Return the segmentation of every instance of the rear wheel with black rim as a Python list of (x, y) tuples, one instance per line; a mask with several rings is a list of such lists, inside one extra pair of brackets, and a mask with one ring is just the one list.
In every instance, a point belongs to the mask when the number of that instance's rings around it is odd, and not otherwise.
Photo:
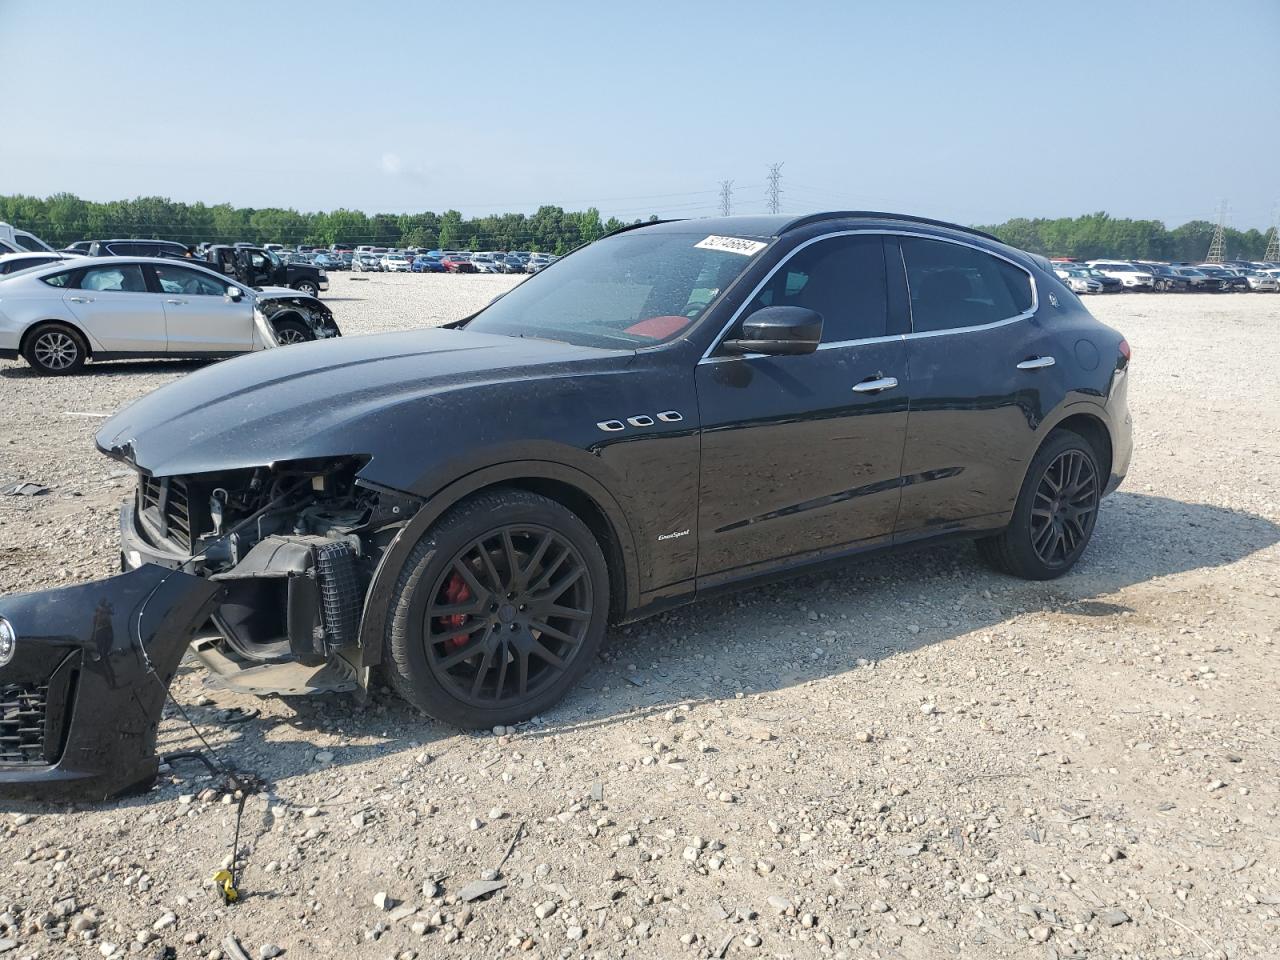
[(1083, 437), (1066, 429), (1053, 434), (1034, 457), (1022, 486), (1010, 524), (1001, 534), (978, 541), (978, 550), (985, 560), (1000, 570), (1026, 579), (1045, 580), (1060, 576), (1072, 568), (1083, 553), (1091, 537), (1096, 521), (1103, 483), (1095, 451)]
[(37, 327), (26, 339), (24, 355), (30, 365), (38, 372), (44, 375), (56, 376), (74, 373), (84, 366), (88, 353), (87, 346), (83, 338), (76, 330), (59, 323), (45, 323)]
[(517, 723), (541, 712), (562, 698), (590, 665), (606, 631), (610, 584), (603, 554), (591, 531), (576, 514), (553, 500), (518, 489), (501, 489), (475, 497), (452, 509), (426, 533), (407, 558), (392, 597), (385, 642), (384, 666), (393, 687), (408, 701), (435, 718), (463, 727), (480, 728)]

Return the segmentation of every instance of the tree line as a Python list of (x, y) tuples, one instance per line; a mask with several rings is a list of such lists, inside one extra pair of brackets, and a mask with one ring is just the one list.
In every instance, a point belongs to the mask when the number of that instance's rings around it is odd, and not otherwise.
[[(57, 248), (78, 240), (140, 237), (169, 239), (192, 244), (204, 241), (329, 245), (338, 243), (473, 250), (527, 250), (562, 253), (627, 224), (613, 217), (602, 219), (598, 208), (570, 212), (553, 205), (542, 206), (533, 214), (512, 213), (466, 218), (458, 211), (372, 214), (340, 208), (331, 211), (305, 212), (282, 208), (240, 208), (225, 204), (181, 203), (157, 196), (105, 202), (86, 201), (67, 192), (44, 198), (21, 195), (0, 196), (0, 219), (35, 233)], [(1200, 261), (1206, 256), (1215, 225), (1198, 219), (1171, 229), (1158, 220), (1119, 219), (1101, 212), (1073, 218), (1019, 218), (979, 228), (1014, 246), (1045, 255), (1082, 259), (1111, 258)], [(1229, 258), (1262, 259), (1269, 235), (1259, 230), (1226, 230), (1226, 245)]]

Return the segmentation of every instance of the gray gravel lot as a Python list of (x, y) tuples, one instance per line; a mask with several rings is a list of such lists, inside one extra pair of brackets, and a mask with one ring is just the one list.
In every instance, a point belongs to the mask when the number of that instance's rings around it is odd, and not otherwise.
[[(423, 719), (382, 691), (365, 708), (346, 698), (258, 700), (204, 689), (199, 670), (184, 668), (174, 693), (233, 763), (268, 778), (271, 790), (248, 801), (244, 829), (246, 900), (225, 908), (208, 883), (230, 853), (233, 806), (196, 767), (171, 771), (151, 793), (84, 810), (19, 804), (0, 819), (0, 859), (12, 877), (0, 899), (1, 957), (220, 956), (229, 931), (257, 958), (282, 948), (286, 957), (797, 957), (1272, 958), (1280, 956), (1280, 689), (1280, 295), (1111, 295), (1088, 304), (1134, 346), (1130, 393), (1138, 443), (1128, 483), (1105, 503), (1092, 546), (1075, 572), (1049, 584), (1010, 580), (981, 567), (970, 545), (949, 545), (753, 590), (616, 631), (577, 693), (540, 720), (500, 734), (466, 735)], [(102, 415), (195, 368), (184, 362), (111, 363), (69, 379), (37, 379), (23, 364), (0, 362), (0, 483), (26, 478), (51, 487), (43, 497), (0, 497), (0, 593), (108, 575), (116, 563), (115, 511), (131, 480), (92, 449)], [(338, 275), (327, 298), (348, 336), (440, 323), (478, 309), (517, 277)], [(517, 834), (497, 894), (465, 904), (458, 897), (468, 883), (492, 875)], [(160, 731), (164, 751), (198, 747), (188, 726), (171, 716)]]

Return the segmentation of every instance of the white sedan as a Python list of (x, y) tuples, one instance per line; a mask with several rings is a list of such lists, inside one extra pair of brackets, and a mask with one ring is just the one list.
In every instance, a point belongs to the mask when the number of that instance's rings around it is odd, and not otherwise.
[(85, 362), (140, 357), (220, 357), (341, 335), (331, 312), (319, 300), (287, 288), (251, 289), (192, 262), (161, 258), (97, 257), (61, 261), (0, 278), (0, 359), (24, 358), (40, 374), (61, 375), (76, 372)]
[(411, 272), (411, 264), (408, 258), (399, 254), (387, 254), (382, 257), (380, 263), (381, 270), (384, 272)]

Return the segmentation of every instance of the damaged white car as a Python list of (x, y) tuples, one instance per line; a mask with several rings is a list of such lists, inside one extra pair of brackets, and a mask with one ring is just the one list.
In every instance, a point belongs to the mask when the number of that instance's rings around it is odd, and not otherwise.
[(216, 358), (341, 335), (331, 311), (315, 298), (287, 288), (250, 288), (192, 262), (167, 258), (96, 257), (75, 259), (24, 271), (0, 279), (0, 358), (25, 358), (36, 371), (45, 375), (65, 375), (79, 370), (85, 362), (146, 357)]

